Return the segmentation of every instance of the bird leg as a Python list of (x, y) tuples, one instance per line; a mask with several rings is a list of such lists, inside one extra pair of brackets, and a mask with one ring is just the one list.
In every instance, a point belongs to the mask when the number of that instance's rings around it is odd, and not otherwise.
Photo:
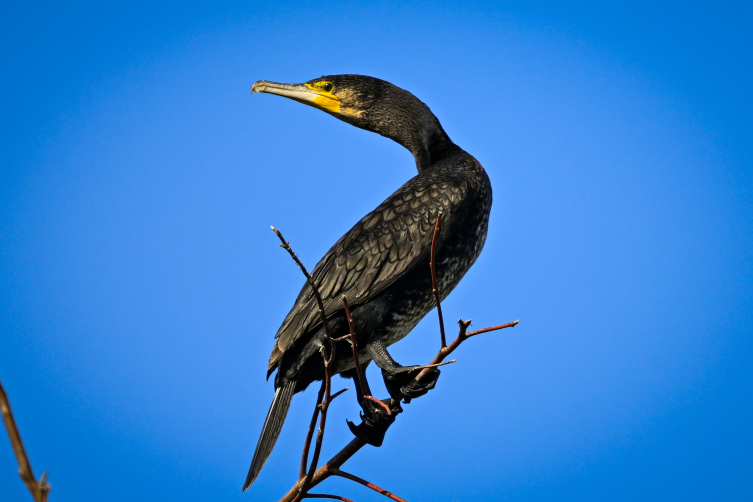
[(428, 367), (426, 366), (403, 366), (397, 363), (390, 355), (381, 340), (374, 336), (367, 347), (369, 354), (377, 365), (382, 371), (385, 385), (391, 397), (397, 401), (403, 400), (407, 404), (413, 399), (422, 396), (435, 387), (440, 371), (435, 367), (429, 366), (429, 372), (419, 381), (414, 380), (420, 371)]
[(350, 342), (354, 361), (353, 378), (357, 381), (356, 391), (358, 401), (364, 412), (360, 414), (363, 423), (356, 427), (352, 422), (347, 421), (349, 428), (356, 436), (377, 447), (381, 445), (387, 429), (394, 421), (394, 416), (389, 406), (372, 396), (365, 374), (364, 370), (368, 362), (362, 368), (359, 360), (357, 342), (353, 326), (353, 322), (346, 295), (342, 295), (343, 305), (350, 332), (348, 341)]
[(363, 365), (362, 372), (359, 367), (341, 374), (346, 377), (352, 376), (357, 383), (356, 388), (357, 400), (363, 411), (359, 414), (363, 422), (357, 426), (348, 420), (347, 423), (352, 433), (367, 443), (377, 447), (381, 446), (388, 427), (394, 422), (396, 414), (403, 411), (398, 405), (393, 409), (383, 402), (372, 396), (365, 374), (365, 370), (369, 362)]
[[(387, 351), (383, 343), (375, 336), (367, 346), (368, 352), (374, 362), (381, 368), (386, 388), (392, 398), (393, 407), (391, 410), (383, 401), (376, 401), (372, 396), (359, 396), (359, 402), (363, 410), (361, 414), (362, 423), (357, 426), (351, 422), (347, 422), (350, 429), (353, 434), (367, 443), (379, 447), (382, 443), (387, 430), (395, 420), (396, 415), (402, 411), (400, 400), (409, 403), (411, 399), (422, 396), (434, 387), (441, 371), (429, 365), (428, 374), (419, 381), (414, 380), (420, 371), (428, 366), (402, 366), (395, 362)], [(385, 409), (390, 411), (385, 414)]]
[(368, 382), (366, 378), (365, 371), (371, 361), (367, 361), (362, 367), (358, 367), (345, 371), (341, 372), (341, 376), (345, 378), (353, 378), (356, 383), (355, 387), (356, 393), (357, 401), (362, 408), (367, 411), (375, 407), (388, 414), (390, 413), (389, 407), (380, 400), (372, 396)]

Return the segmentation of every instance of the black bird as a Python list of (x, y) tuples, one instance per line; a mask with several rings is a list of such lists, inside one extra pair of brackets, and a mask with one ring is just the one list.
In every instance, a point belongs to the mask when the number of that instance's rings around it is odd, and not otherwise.
[[(323, 298), (326, 315), (334, 338), (347, 335), (349, 331), (341, 296), (346, 295), (351, 308), (361, 365), (368, 364), (372, 360), (381, 368), (389, 394), (409, 401), (433, 388), (440, 371), (434, 370), (433, 379), (419, 388), (406, 385), (415, 375), (414, 367), (399, 366), (390, 356), (386, 347), (405, 337), (435, 305), (429, 266), (432, 230), (438, 215), (442, 214), (436, 249), (436, 277), (442, 299), (449, 294), (477, 259), (485, 243), (492, 200), (492, 190), (488, 176), (478, 161), (451, 141), (430, 109), (412, 94), (388, 82), (373, 77), (356, 75), (331, 75), (292, 85), (258, 80), (250, 91), (280, 95), (319, 109), (355, 126), (388, 137), (408, 149), (414, 156), (418, 173), (340, 238), (315, 267), (311, 275)], [(319, 348), (326, 338), (312, 288), (306, 283), (278, 331), (268, 366), (268, 377), (276, 370), (275, 395), (262, 430), (243, 490), (252, 485), (271, 452), (280, 432), (293, 395), (325, 375)], [(352, 378), (354, 363), (348, 341), (344, 340), (336, 346), (333, 373)], [(363, 190), (355, 176), (344, 189)], [(382, 440), (365, 437), (367, 441), (378, 446)]]

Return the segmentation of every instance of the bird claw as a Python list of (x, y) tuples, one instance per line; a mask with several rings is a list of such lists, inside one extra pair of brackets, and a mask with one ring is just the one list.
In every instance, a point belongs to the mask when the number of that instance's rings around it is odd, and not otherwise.
[[(363, 423), (356, 425), (350, 421), (346, 421), (349, 428), (354, 435), (372, 446), (379, 447), (382, 445), (385, 435), (390, 425), (395, 421), (396, 415), (403, 411), (398, 402), (392, 409), (380, 401), (381, 406), (376, 404), (367, 398), (372, 396), (364, 396), (365, 398), (361, 404), (364, 411), (359, 415)], [(379, 401), (372, 397), (373, 401)]]
[(441, 372), (436, 368), (428, 368), (427, 374), (418, 381), (414, 380), (419, 371), (426, 367), (421, 366), (404, 366), (395, 370), (382, 370), (385, 385), (391, 397), (397, 401), (402, 400), (407, 403), (416, 398), (425, 395), (430, 390), (434, 388)]

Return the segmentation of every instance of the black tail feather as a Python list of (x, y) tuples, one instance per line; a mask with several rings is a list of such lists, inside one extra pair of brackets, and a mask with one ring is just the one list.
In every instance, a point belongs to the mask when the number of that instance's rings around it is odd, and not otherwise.
[(277, 389), (262, 429), (248, 474), (242, 490), (243, 491), (249, 488), (254, 482), (269, 456), (270, 455), (280, 433), (290, 406), (295, 387), (295, 381), (286, 383)]

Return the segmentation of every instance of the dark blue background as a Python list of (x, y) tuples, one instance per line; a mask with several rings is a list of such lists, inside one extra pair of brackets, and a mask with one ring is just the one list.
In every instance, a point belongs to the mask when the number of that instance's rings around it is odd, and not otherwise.
[[(342, 233), (416, 172), (410, 154), (394, 143), (282, 98), (248, 93), (255, 79), (300, 82), (328, 73), (364, 73), (386, 79), (413, 92), (436, 112), (450, 136), (486, 166), (496, 192), (486, 251), (444, 306), (447, 319), (472, 318), (477, 328), (520, 318), (519, 327), (472, 340), (456, 353), (459, 362), (445, 369), (436, 390), (408, 406), (381, 449), (364, 450), (347, 468), (411, 500), (750, 500), (753, 495), (751, 292), (753, 233), (752, 13), (750, 3), (691, 2), (394, 4), (357, 5), (332, 1), (286, 4), (148, 2), (5, 3), (0, 21), (1, 159), (0, 190), (0, 372), (37, 474), (49, 470), (53, 500), (275, 500), (293, 483), (314, 394), (298, 395), (276, 450), (250, 493), (239, 493), (273, 390), (263, 379), (273, 336), (303, 281), (268, 226), (278, 226), (310, 268)], [(439, 347), (434, 313), (393, 350), (403, 364), (427, 362)], [(344, 421), (358, 416), (352, 391), (334, 403), (324, 451), (330, 455), (350, 439)], [(0, 439), (0, 500), (28, 500), (9, 447)], [(363, 501), (381, 498), (350, 482), (328, 481), (323, 489)]]

